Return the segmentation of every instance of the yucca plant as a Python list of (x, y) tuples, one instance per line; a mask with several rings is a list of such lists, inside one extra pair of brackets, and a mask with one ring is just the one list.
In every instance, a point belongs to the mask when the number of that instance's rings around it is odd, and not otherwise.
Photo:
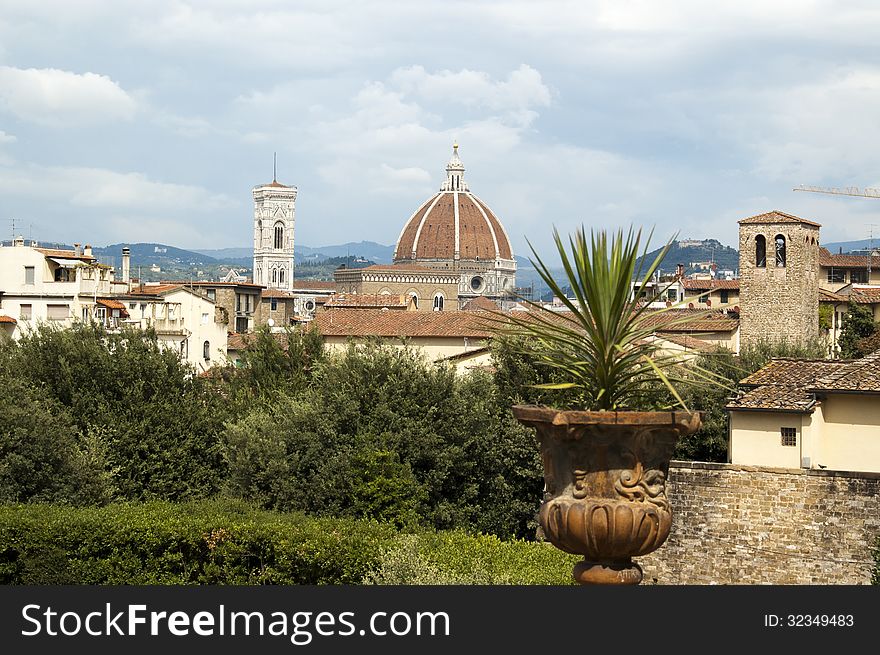
[[(664, 397), (667, 389), (678, 403), (687, 410), (676, 388), (679, 383), (713, 383), (718, 376), (691, 365), (687, 377), (680, 375), (681, 356), (662, 353), (651, 337), (657, 328), (657, 314), (677, 308), (677, 305), (654, 311), (647, 308), (653, 301), (661, 299), (662, 289), (649, 292), (649, 284), (672, 245), (671, 239), (649, 264), (647, 256), (650, 235), (641, 251), (641, 231), (617, 231), (611, 238), (604, 230), (589, 233), (582, 227), (569, 237), (570, 253), (556, 229), (553, 236), (573, 298), (568, 298), (546, 264), (530, 244), (534, 258), (531, 262), (549, 288), (569, 310), (560, 312), (551, 311), (532, 301), (526, 301), (534, 310), (522, 316), (496, 316), (495, 329), (501, 333), (523, 337), (524, 349), (541, 363), (557, 370), (559, 382), (537, 385), (545, 389), (575, 389), (579, 400), (578, 410), (615, 410), (634, 409), (633, 405), (647, 396)], [(688, 317), (663, 319), (666, 326), (695, 318), (691, 313)]]

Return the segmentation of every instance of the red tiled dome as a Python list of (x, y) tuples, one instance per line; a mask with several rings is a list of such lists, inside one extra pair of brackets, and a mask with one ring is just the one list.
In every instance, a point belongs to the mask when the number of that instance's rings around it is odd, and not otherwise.
[(447, 167), (447, 179), (440, 191), (421, 205), (406, 223), (397, 242), (394, 258), (395, 262), (450, 259), (477, 260), (513, 259), (510, 241), (502, 224), (487, 205), (468, 190), (463, 178), (464, 167), (458, 157), (456, 145), (451, 159)]

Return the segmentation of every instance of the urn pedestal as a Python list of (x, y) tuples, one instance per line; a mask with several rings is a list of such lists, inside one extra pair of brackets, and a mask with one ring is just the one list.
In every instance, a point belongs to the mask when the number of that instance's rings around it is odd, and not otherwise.
[(668, 537), (672, 522), (672, 513), (665, 494), (669, 463), (678, 437), (694, 433), (700, 426), (700, 414), (681, 411), (669, 412), (608, 412), (564, 411), (543, 407), (521, 405), (513, 407), (514, 416), (522, 423), (536, 429), (544, 466), (545, 497), (538, 517), (546, 539), (563, 551), (585, 557), (574, 567), (573, 576), (580, 584), (639, 584), (643, 571), (631, 558), (650, 553), (662, 545)]

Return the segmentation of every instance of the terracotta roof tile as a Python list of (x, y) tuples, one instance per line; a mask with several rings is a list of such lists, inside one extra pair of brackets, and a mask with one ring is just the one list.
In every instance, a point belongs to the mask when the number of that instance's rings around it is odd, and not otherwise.
[(811, 221), (777, 210), (749, 217), (738, 221), (739, 224), (756, 224), (781, 223), (804, 224), (817, 227), (822, 227), (818, 223)]
[(848, 296), (843, 295), (819, 288), (819, 302), (848, 302), (849, 300)]
[(91, 262), (97, 259), (93, 256), (87, 256), (82, 254), (78, 255), (72, 250), (63, 250), (40, 248), (36, 248), (34, 249), (48, 257), (53, 257), (69, 259), (78, 259), (87, 262)]
[(4, 315), (0, 314), (0, 323), (4, 323), (15, 324), (17, 323), (17, 320), (11, 317)]
[(668, 311), (658, 310), (649, 310), (646, 316), (647, 326), (653, 326), (657, 331), (668, 332), (732, 332), (739, 326), (739, 318), (732, 318), (720, 311), (713, 311), (682, 309), (673, 309)]
[(487, 338), (491, 336), (487, 323), (488, 312), (434, 312), (398, 311), (383, 309), (358, 309), (340, 308), (323, 311), (316, 315), (313, 323), (323, 336), (343, 336), (363, 337), (368, 336), (391, 337), (464, 337)]
[(848, 299), (852, 302), (859, 304), (875, 304), (880, 303), (880, 287), (852, 287)]
[(717, 345), (685, 334), (665, 333), (659, 333), (658, 338), (672, 343), (681, 346), (686, 349), (701, 352), (710, 352), (716, 349)]
[(688, 290), (739, 290), (740, 286), (740, 280), (706, 280), (684, 279), (683, 284), (684, 288)]
[(512, 259), (512, 251), (508, 237), (500, 221), (484, 202), (468, 191), (440, 191), (419, 207), (406, 223), (396, 244), (394, 261), (420, 259), (435, 260), (452, 259), (457, 253), (462, 260), (474, 260), (491, 261), (497, 258)]
[[(820, 266), (828, 268), (832, 267), (845, 268), (852, 268), (867, 269), (867, 255), (833, 254), (827, 249), (823, 247), (819, 249), (819, 262)], [(872, 269), (880, 269), (880, 257), (876, 256), (871, 256)]]
[(837, 360), (813, 360), (775, 359), (761, 369), (740, 382), (745, 389), (727, 405), (727, 409), (740, 410), (764, 410), (810, 412), (816, 401), (811, 389), (817, 379), (841, 369), (848, 363)]
[(488, 311), (498, 311), (500, 308), (496, 302), (484, 296), (480, 296), (467, 302), (462, 309), (466, 311), (475, 311), (479, 310)]
[(113, 299), (101, 298), (97, 298), (96, 301), (97, 303), (109, 308), (114, 309), (118, 309), (125, 310), (126, 308), (125, 304), (117, 300)]
[(880, 393), (880, 350), (867, 356), (844, 364), (835, 370), (816, 380), (811, 389), (820, 392), (855, 392)]

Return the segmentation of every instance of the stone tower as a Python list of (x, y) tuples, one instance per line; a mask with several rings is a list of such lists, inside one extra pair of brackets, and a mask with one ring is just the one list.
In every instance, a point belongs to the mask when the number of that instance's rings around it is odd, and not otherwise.
[(257, 186), (253, 188), (254, 209), (253, 283), (270, 288), (292, 291), (293, 287), (295, 203), (297, 190), (295, 186), (286, 186), (274, 180), (269, 184)]
[(818, 324), (819, 224), (779, 211), (773, 211), (739, 221), (740, 284), (740, 349), (761, 341), (800, 343), (818, 337)]

